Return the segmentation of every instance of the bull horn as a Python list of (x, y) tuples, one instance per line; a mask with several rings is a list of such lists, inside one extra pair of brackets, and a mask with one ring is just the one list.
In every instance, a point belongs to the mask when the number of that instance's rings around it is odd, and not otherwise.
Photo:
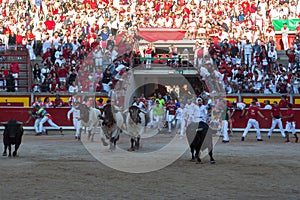
[(123, 112), (123, 114), (127, 113), (129, 110), (130, 109), (125, 109)]

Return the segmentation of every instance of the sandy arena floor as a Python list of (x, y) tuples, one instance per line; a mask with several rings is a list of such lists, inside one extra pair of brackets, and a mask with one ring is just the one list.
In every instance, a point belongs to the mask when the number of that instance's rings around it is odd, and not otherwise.
[[(174, 163), (158, 171), (136, 174), (121, 172), (108, 167), (97, 160), (89, 153), (81, 142), (75, 141), (71, 133), (64, 136), (56, 135), (41, 136), (25, 135), (17, 158), (0, 157), (0, 199), (17, 199), (88, 199), (200, 199), (299, 199), (300, 195), (299, 183), (300, 177), (300, 145), (292, 142), (287, 144), (277, 133), (270, 140), (266, 139), (262, 142), (256, 142), (253, 132), (249, 135), (245, 142), (240, 141), (241, 134), (235, 133), (229, 144), (223, 144), (220, 139), (214, 150), (216, 164), (212, 165), (208, 162), (208, 158), (203, 159), (203, 164), (196, 164), (189, 161), (191, 155), (188, 151)], [(172, 137), (167, 134), (159, 134), (154, 137), (143, 140), (140, 153), (150, 151), (154, 148), (159, 148)], [(129, 147), (129, 138), (123, 135), (120, 141), (119, 146), (125, 149)], [(116, 162), (122, 163), (122, 159)]]

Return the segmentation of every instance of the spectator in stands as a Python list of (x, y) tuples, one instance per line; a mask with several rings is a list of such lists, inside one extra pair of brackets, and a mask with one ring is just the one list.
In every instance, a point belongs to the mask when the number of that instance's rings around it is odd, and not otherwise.
[(38, 63), (36, 63), (33, 68), (33, 78), (39, 80), (40, 82), (41, 78), (41, 70)]
[(48, 79), (44, 79), (44, 81), (42, 83), (41, 88), (41, 92), (50, 92), (50, 87), (49, 80)]
[(19, 76), (20, 68), (18, 63), (11, 63), (10, 66), (10, 71), (11, 71), (15, 81), (15, 90), (18, 91), (18, 80)]
[(270, 106), (270, 101), (269, 100), (265, 100), (265, 105), (264, 109), (267, 110), (271, 110), (272, 108), (271, 104)]
[(284, 48), (284, 50), (287, 50), (289, 47), (288, 36), (289, 32), (289, 28), (288, 28), (286, 23), (284, 23), (284, 25), (282, 29), (281, 30), (282, 36), (282, 40)]
[(46, 108), (51, 108), (53, 105), (54, 104), (50, 101), (49, 97), (45, 97), (43, 107)]
[(73, 93), (77, 93), (78, 91), (78, 86), (77, 86), (75, 81), (73, 81), (71, 85), (69, 87), (68, 92)]
[(8, 76), (6, 76), (6, 84), (7, 92), (15, 92), (15, 79), (11, 70), (10, 69)]
[(41, 84), (39, 80), (40, 79), (35, 78), (32, 85), (32, 90), (35, 94), (36, 92), (39, 93), (41, 92)]
[(96, 67), (102, 67), (103, 65), (103, 55), (104, 53), (100, 45), (99, 45), (97, 49), (94, 51), (94, 55), (95, 63)]
[(36, 60), (36, 56), (34, 52), (34, 47), (33, 49), (34, 42), (32, 41), (33, 42), (28, 41), (26, 47), (28, 49), (29, 55), (30, 60), (32, 61)]
[(102, 85), (102, 87), (105, 92), (109, 92), (110, 90), (110, 86), (109, 86), (111, 83), (112, 76), (111, 72), (109, 68), (106, 68), (103, 74)]
[(4, 67), (1, 67), (0, 72), (0, 91), (6, 90), (5, 89), (5, 80), (4, 71)]
[(68, 85), (72, 85), (73, 83), (74, 82), (75, 82), (77, 77), (77, 73), (75, 68), (72, 68), (70, 74), (68, 76)]
[(63, 100), (61, 99), (59, 94), (56, 94), (55, 100), (54, 100), (53, 104), (54, 108), (60, 107), (64, 106)]

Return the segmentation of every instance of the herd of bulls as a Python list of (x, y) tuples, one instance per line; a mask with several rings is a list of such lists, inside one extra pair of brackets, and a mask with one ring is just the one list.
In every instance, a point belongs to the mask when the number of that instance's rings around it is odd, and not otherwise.
[[(108, 145), (105, 139), (109, 139), (110, 145), (110, 150), (115, 150), (116, 144), (119, 138), (119, 134), (123, 132), (131, 137), (131, 144), (129, 151), (138, 150), (140, 145), (140, 137), (143, 132), (146, 125), (147, 113), (135, 106), (131, 106), (124, 112), (122, 112), (111, 105), (107, 106), (103, 109), (103, 115), (100, 115), (100, 110), (81, 104), (76, 107), (80, 110), (80, 115), (81, 125), (88, 128), (88, 138), (92, 140), (94, 139), (96, 128), (101, 127), (101, 131), (100, 136), (104, 146)], [(211, 129), (207, 126), (194, 123), (188, 126), (186, 133), (192, 155), (192, 161), (201, 162), (200, 155), (200, 150), (203, 151), (208, 148), (211, 164), (216, 163), (212, 155), (212, 150), (213, 150)], [(14, 119), (12, 119), (7, 122), (0, 123), (5, 126), (3, 137), (4, 149), (3, 156), (7, 156), (7, 147), (9, 151), (8, 156), (11, 156), (11, 145), (15, 145), (15, 151), (13, 152), (13, 156), (17, 156), (17, 152), (22, 140), (23, 132), (22, 123)], [(124, 128), (124, 118), (125, 120), (126, 128)]]

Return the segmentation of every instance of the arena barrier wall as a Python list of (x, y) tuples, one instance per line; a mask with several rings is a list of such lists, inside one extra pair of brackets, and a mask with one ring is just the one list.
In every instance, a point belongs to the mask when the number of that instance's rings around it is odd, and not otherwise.
[[(1, 113), (0, 118), (0, 122), (8, 121), (10, 119), (14, 118), (20, 121), (25, 122), (29, 117), (28, 110), (33, 109), (33, 108), (8, 107), (7, 107), (0, 107), (0, 111)], [(70, 109), (68, 106), (63, 108), (50, 108), (46, 109), (54, 118), (54, 123), (67, 129), (73, 129), (72, 118), (72, 114), (70, 121), (67, 118), (67, 113)], [(237, 110), (234, 115), (232, 121), (233, 131), (243, 131), (247, 124), (248, 119), (245, 116), (241, 117), (242, 111)], [(262, 131), (268, 131), (271, 126), (272, 118), (271, 120), (270, 110), (265, 110), (261, 109), (261, 113), (269, 120), (265, 120), (259, 117), (259, 124)], [(296, 108), (295, 110), (296, 128), (300, 130), (300, 109)], [(32, 119), (29, 124), (25, 124), (24, 128), (28, 130), (32, 130), (33, 128), (34, 119)], [(281, 112), (284, 117), (286, 114), (286, 109), (282, 109)], [(282, 119), (283, 125), (285, 127), (286, 121), (285, 119)], [(50, 126), (46, 121), (45, 126)], [(0, 126), (1, 130), (4, 126)], [(276, 128), (275, 131), (279, 131)]]
[[(37, 97), (41, 97), (42, 101), (43, 101), (45, 97), (49, 97), (50, 101), (54, 101), (56, 95), (54, 94), (40, 93), (24, 93), (22, 94), (18, 93), (6, 93), (5, 95), (3, 94), (0, 95), (0, 106), (24, 107), (30, 107), (34, 101), (36, 101)], [(252, 100), (253, 97), (256, 97), (261, 104), (262, 107), (264, 107), (264, 101), (269, 99), (271, 104), (275, 101), (279, 102), (281, 98), (281, 94), (268, 95), (260, 94), (229, 94), (223, 98), (231, 102), (235, 101), (238, 102), (245, 102), (248, 106)], [(103, 98), (104, 102), (107, 100), (107, 94), (95, 93), (92, 94), (78, 93), (77, 97), (82, 99), (83, 96), (86, 96), (95, 97), (97, 101), (100, 97)], [(295, 108), (300, 108), (300, 95), (287, 95), (287, 99), (293, 104)], [(66, 103), (68, 103), (69, 98), (71, 97), (70, 93), (59, 93), (60, 96), (62, 100)], [(122, 101), (122, 99), (119, 100)]]

